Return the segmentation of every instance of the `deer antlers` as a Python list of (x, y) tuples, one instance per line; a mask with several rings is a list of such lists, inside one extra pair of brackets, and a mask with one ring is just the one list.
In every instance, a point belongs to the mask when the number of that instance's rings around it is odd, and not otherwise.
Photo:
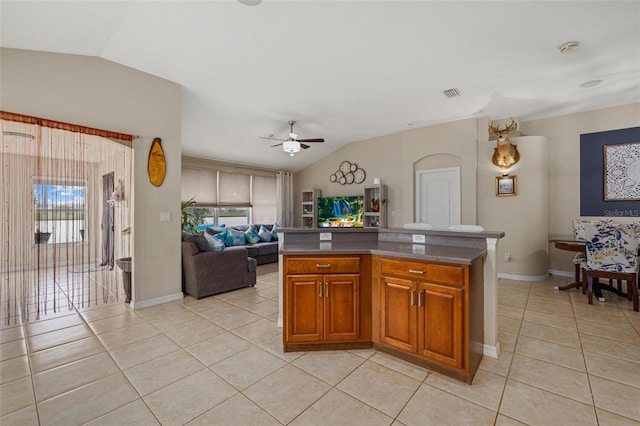
[(517, 129), (517, 124), (513, 118), (511, 118), (511, 123), (505, 126), (505, 128), (501, 130), (499, 125), (495, 128), (492, 121), (490, 122), (489, 127), (489, 134), (497, 137), (501, 141), (505, 139), (509, 134)]

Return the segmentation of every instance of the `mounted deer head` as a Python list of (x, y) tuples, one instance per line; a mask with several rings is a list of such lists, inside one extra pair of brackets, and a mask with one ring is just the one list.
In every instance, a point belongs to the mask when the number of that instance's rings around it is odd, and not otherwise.
[(509, 138), (509, 134), (517, 129), (517, 123), (511, 118), (511, 123), (501, 130), (499, 125), (495, 128), (492, 121), (489, 123), (489, 135), (497, 137), (497, 144), (492, 157), (492, 163), (502, 169), (508, 169), (519, 161), (520, 155), (517, 149), (517, 146), (512, 144)]

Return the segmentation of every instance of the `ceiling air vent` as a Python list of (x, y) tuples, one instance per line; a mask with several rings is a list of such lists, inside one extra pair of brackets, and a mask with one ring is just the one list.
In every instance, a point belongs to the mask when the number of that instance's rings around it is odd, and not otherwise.
[(442, 92), (447, 98), (451, 98), (461, 96), (461, 92), (456, 88), (453, 88), (445, 90)]

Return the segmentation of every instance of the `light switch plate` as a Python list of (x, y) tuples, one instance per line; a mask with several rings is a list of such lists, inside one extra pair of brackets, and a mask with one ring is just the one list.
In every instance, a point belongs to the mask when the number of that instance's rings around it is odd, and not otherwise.
[(319, 234), (320, 236), (320, 241), (331, 241), (332, 239), (332, 234), (329, 232), (323, 232)]
[(171, 220), (171, 213), (169, 212), (160, 212), (160, 221), (163, 222), (170, 222)]
[(413, 234), (412, 237), (412, 242), (415, 243), (424, 243), (426, 242), (426, 238), (425, 235), (419, 234)]

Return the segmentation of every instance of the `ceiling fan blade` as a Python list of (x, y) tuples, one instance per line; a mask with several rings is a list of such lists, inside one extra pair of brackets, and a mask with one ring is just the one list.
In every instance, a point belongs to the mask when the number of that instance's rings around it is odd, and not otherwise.
[(301, 142), (300, 146), (302, 149), (306, 149), (310, 148), (310, 146), (302, 143)]
[(308, 143), (313, 142), (324, 142), (324, 139), (322, 138), (316, 138), (314, 139), (297, 139), (298, 142), (304, 142)]
[(258, 137), (261, 139), (271, 140), (280, 141), (288, 141), (285, 139), (281, 139), (269, 137)]
[(278, 143), (280, 144), (271, 145), (271, 147), (275, 147), (283, 145), (283, 143)]

